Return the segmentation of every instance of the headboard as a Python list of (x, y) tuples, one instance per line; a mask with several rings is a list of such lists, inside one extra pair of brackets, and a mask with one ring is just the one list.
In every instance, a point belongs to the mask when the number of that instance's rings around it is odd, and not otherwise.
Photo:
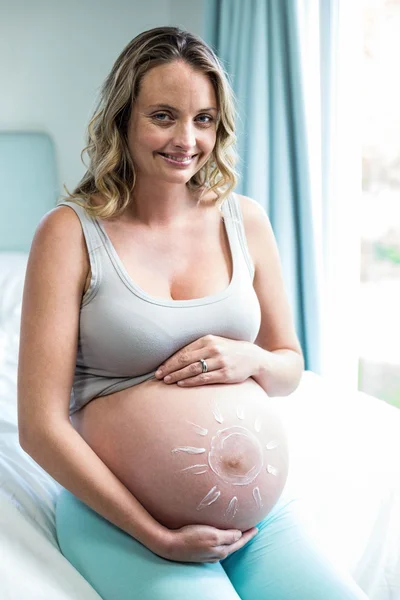
[(9, 132), (0, 132), (0, 252), (29, 252), (33, 236), (41, 217), (55, 206), (60, 193), (57, 172), (54, 143), (48, 134), (39, 132)]

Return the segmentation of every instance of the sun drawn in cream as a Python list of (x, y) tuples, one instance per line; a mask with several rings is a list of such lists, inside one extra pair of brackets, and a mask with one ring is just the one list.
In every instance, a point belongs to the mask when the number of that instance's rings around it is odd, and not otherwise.
[[(180, 470), (189, 471), (194, 475), (200, 475), (207, 472), (211, 469), (222, 480), (233, 485), (250, 485), (256, 478), (264, 467), (264, 456), (263, 447), (256, 435), (247, 428), (240, 425), (236, 425), (218, 430), (211, 440), (207, 462), (192, 464)], [(215, 484), (202, 499), (198, 505), (197, 510), (202, 510), (217, 501), (222, 493)], [(183, 446), (171, 450), (172, 453), (185, 453), (193, 455), (207, 454), (206, 447)], [(239, 508), (238, 498), (233, 495), (225, 511), (225, 516), (229, 519), (233, 519)], [(240, 457), (247, 453), (252, 456), (254, 464), (247, 472), (238, 474), (238, 468), (242, 463)], [(254, 486), (252, 492), (253, 498), (258, 508), (262, 508), (263, 504), (259, 488)], [(214, 417), (218, 423), (222, 424), (224, 419), (218, 406), (215, 402), (212, 407)], [(197, 434), (204, 437), (208, 435), (208, 430), (190, 421), (187, 421), (194, 429)], [(262, 428), (262, 418), (258, 415), (254, 421), (254, 432), (259, 433)], [(279, 472), (277, 468), (267, 462), (266, 471), (273, 476), (277, 476)], [(245, 416), (244, 407), (239, 405), (236, 411), (238, 420), (244, 420)], [(265, 450), (272, 450), (278, 447), (278, 443), (274, 440), (270, 440), (265, 446)]]

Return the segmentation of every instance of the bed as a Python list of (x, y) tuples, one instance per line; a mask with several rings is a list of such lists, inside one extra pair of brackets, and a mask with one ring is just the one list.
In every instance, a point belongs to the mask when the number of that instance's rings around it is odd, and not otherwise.
[[(302, 513), (311, 533), (331, 559), (349, 572), (372, 600), (400, 600), (400, 411), (384, 402), (360, 392), (353, 392), (342, 389), (339, 376), (337, 382), (328, 382), (314, 373), (306, 371), (297, 390), (286, 398), (272, 399), (285, 422), (288, 433), (291, 457), (288, 486), (296, 490)], [(61, 487), (23, 451), (18, 443), (17, 420), (17, 366), (22, 293), (31, 233), (28, 228), (17, 248), (14, 235), (0, 249), (0, 591), (2, 600), (60, 600), (64, 599), (93, 600), (101, 598), (63, 556), (59, 550), (55, 529), (55, 502)], [(21, 211), (8, 212), (3, 193), (0, 197), (0, 209), (8, 227), (17, 226), (21, 218)], [(43, 214), (55, 205), (51, 195), (39, 208)], [(48, 168), (52, 161), (44, 161), (41, 168)], [(53, 175), (47, 185), (54, 185)]]

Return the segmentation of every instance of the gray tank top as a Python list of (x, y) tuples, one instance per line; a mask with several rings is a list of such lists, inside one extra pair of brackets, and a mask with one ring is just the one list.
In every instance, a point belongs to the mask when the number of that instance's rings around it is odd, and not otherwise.
[(232, 278), (227, 288), (213, 295), (187, 300), (176, 300), (153, 297), (140, 288), (128, 274), (102, 224), (97, 218), (90, 217), (83, 208), (73, 202), (61, 201), (57, 206), (65, 205), (73, 209), (80, 220), (89, 255), (91, 270), (91, 283), (81, 301), (76, 366), (70, 401), (70, 416), (95, 398), (119, 391), (153, 378), (158, 367), (178, 350), (201, 337), (210, 334), (238, 340), (254, 342), (259, 330), (261, 319), (260, 305), (253, 287), (254, 267), (247, 247), (239, 198), (232, 192), (222, 205), (223, 218), (229, 242), (233, 267)]

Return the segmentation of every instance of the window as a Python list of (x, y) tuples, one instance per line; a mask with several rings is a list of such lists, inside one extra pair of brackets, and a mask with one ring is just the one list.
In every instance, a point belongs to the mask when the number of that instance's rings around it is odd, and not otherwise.
[(363, 190), (361, 224), (361, 324), (359, 354), (359, 389), (388, 402), (400, 408), (400, 90), (400, 81), (398, 77), (398, 58), (400, 54), (400, 0), (364, 0), (364, 61), (363, 84)]

